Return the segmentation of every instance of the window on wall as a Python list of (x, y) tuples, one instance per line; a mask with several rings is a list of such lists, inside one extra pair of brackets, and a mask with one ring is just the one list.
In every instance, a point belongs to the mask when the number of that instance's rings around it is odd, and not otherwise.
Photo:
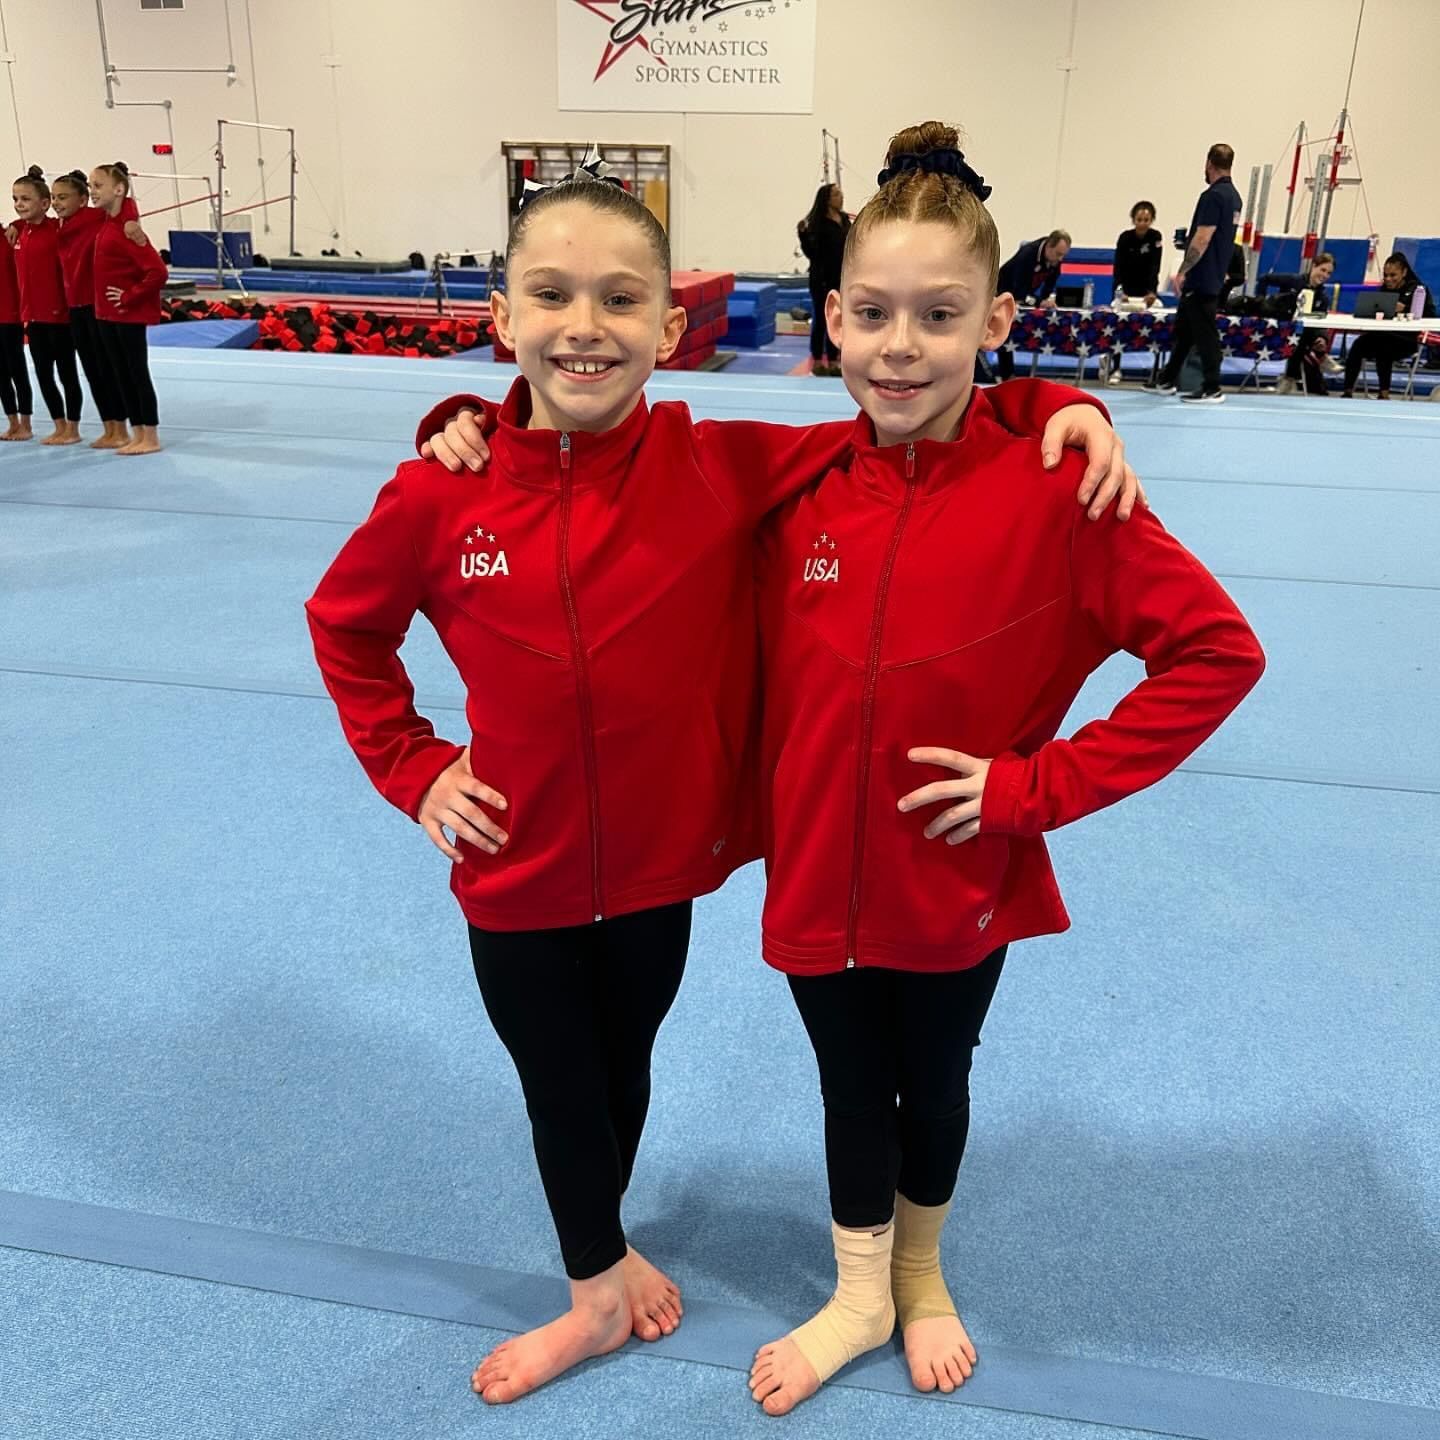
[(140, 0), (140, 9), (145, 10), (176, 10), (184, 8), (184, 0)]

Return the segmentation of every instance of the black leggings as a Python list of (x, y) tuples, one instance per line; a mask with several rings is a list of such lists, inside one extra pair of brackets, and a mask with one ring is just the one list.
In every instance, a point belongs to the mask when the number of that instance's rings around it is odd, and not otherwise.
[[(78, 421), (82, 412), (82, 395), (76, 364), (75, 346), (69, 325), (30, 321), (26, 328), (38, 385), (52, 419)], [(64, 397), (55, 380), (57, 370)]]
[(812, 281), (809, 286), (812, 305), (812, 318), (810, 340), (810, 352), (814, 361), (825, 359), (832, 364), (839, 360), (839, 352), (829, 337), (825, 311), (827, 297), (832, 287)]
[(99, 320), (97, 324), (105, 354), (116, 379), (125, 417), (135, 426), (158, 426), (158, 403), (148, 367), (147, 327), (143, 324)]
[(1416, 335), (1396, 336), (1362, 333), (1354, 338), (1349, 347), (1345, 365), (1344, 390), (1348, 393), (1353, 391), (1359, 379), (1363, 361), (1369, 359), (1375, 364), (1379, 391), (1388, 392), (1391, 387), (1393, 367), (1397, 360), (1410, 359), (1419, 347)]
[(25, 354), (23, 325), (19, 324), (0, 325), (0, 413), (28, 417), (33, 413), (33, 395)]
[(107, 423), (125, 420), (125, 410), (120, 394), (118, 382), (104, 351), (93, 306), (85, 305), (70, 308), (70, 324), (76, 350), (100, 418)]
[(826, 1154), (833, 1220), (843, 1228), (862, 1229), (883, 1225), (893, 1217), (896, 1189), (915, 1205), (937, 1206), (951, 1199), (968, 1136), (970, 1062), (1005, 962), (1004, 947), (970, 970), (932, 974), (869, 967), (820, 976), (790, 977), (790, 988), (818, 1060), (824, 1105)]
[(488, 1016), (516, 1066), (524, 1093), (540, 1176), (559, 1238), (566, 1273), (573, 1281), (595, 1277), (624, 1258), (627, 1248), (620, 1216), (621, 1197), (628, 1187), (649, 1105), (651, 1053), (656, 1035), (678, 992), (689, 944), (692, 905), (688, 901), (583, 926), (513, 933), (469, 929), (474, 970)]

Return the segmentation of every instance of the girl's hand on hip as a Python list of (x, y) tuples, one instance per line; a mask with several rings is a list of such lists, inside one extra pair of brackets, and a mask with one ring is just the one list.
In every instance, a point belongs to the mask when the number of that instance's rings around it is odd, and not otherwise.
[(123, 297), (123, 291), (121, 287), (115, 286), (106, 286), (106, 296), (109, 301), (118, 307), (122, 307)]
[(979, 834), (982, 800), (991, 760), (972, 757), (956, 750), (940, 747), (918, 747), (908, 750), (907, 758), (918, 764), (938, 766), (954, 771), (959, 778), (930, 783), (902, 797), (897, 804), (902, 813), (940, 802), (956, 802), (930, 820), (923, 832), (927, 840), (946, 834), (946, 844), (958, 845)]
[(481, 803), (502, 811), (508, 808), (507, 799), (473, 775), (470, 765), (470, 753), (468, 745), (465, 752), (440, 774), (423, 797), (418, 814), (419, 822), (433, 843), (454, 862), (462, 861), (464, 856), (446, 834), (446, 830), (488, 854), (495, 855), (508, 840), (508, 834), (480, 807)]

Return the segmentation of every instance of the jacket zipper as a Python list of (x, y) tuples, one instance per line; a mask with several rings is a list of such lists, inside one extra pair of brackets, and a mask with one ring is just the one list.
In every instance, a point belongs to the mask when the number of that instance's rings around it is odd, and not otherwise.
[(592, 910), (596, 924), (602, 920), (598, 786), (590, 687), (580, 626), (569, 570), (568, 542), (573, 494), (571, 464), (571, 438), (568, 432), (561, 432), (559, 458), (561, 476), (561, 512), (558, 546), (558, 570), (569, 626), (577, 679), (577, 689), (580, 706), (591, 830), (592, 880)]
[(851, 899), (847, 932), (847, 969), (857, 968), (858, 924), (873, 727), (873, 715), (886, 603), (898, 547), (913, 500), (916, 486), (916, 460), (914, 443), (906, 445), (905, 473), (906, 485), (905, 496), (892, 535), (877, 587), (872, 623), (865, 685), (862, 698), (862, 730), (858, 784), (855, 812)]

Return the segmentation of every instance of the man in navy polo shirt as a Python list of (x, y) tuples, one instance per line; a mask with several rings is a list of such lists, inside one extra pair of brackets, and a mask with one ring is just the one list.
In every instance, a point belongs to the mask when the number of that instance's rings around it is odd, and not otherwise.
[(1174, 394), (1187, 355), (1192, 346), (1200, 352), (1205, 376), (1201, 390), (1183, 397), (1187, 402), (1220, 403), (1225, 398), (1220, 387), (1221, 352), (1216, 324), (1217, 303), (1224, 286), (1242, 206), (1240, 195), (1230, 179), (1234, 151), (1228, 144), (1215, 144), (1208, 151), (1205, 169), (1207, 187), (1197, 202), (1187, 242), (1186, 254), (1173, 280), (1179, 304), (1170, 359), (1153, 384), (1146, 387), (1156, 393)]

